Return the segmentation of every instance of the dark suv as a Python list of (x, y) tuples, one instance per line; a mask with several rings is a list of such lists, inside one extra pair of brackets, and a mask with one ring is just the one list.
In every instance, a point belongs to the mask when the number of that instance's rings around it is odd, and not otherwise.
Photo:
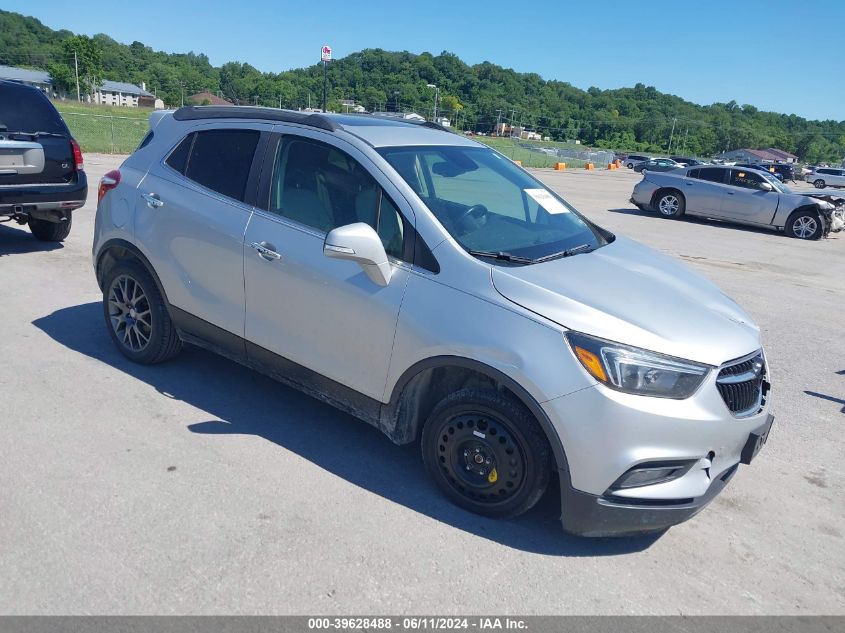
[(79, 145), (72, 137), (63, 119), (45, 95), (37, 89), (10, 81), (0, 81), (0, 222), (15, 221), (19, 224), (27, 224), (36, 238), (46, 241), (62, 241), (69, 235), (73, 210), (84, 205), (87, 193), (87, 181), (83, 168), (83, 158)]

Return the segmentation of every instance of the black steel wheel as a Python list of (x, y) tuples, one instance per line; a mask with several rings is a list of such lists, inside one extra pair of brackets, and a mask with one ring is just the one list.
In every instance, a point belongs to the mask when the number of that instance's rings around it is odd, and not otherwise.
[(551, 469), (550, 449), (546, 438), (535, 419), (519, 404), (495, 391), (466, 389), (452, 394), (436, 406), (425, 425), (422, 436), (423, 458), (429, 473), (444, 493), (456, 504), (475, 513), (496, 517), (516, 516), (530, 509), (541, 497), (547, 486)]

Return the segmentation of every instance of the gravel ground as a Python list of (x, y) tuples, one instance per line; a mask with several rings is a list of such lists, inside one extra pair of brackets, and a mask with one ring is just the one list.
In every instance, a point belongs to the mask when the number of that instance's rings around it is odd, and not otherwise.
[(496, 522), (465, 513), (447, 503), (427, 480), (416, 447), (396, 447), (369, 426), (233, 363), (192, 348), (162, 367), (139, 367), (123, 359), (107, 337), (90, 260), (97, 178), (120, 162), (120, 157), (87, 155), (91, 200), (75, 217), (73, 231), (64, 246), (44, 246), (23, 229), (0, 225), (0, 319), (5, 329), (0, 341), (0, 445), (0, 614), (406, 614), (845, 614), (845, 510), (842, 425), (845, 420), (845, 319), (845, 234), (815, 243), (798, 242), (775, 233), (698, 220), (670, 221), (636, 210), (626, 201), (638, 177), (627, 171), (536, 172), (598, 223), (678, 258), (720, 285), (760, 323), (774, 377), (773, 408), (777, 420), (768, 445), (751, 467), (743, 467), (725, 491), (703, 514), (657, 538), (590, 540), (566, 536), (556, 520), (559, 508), (553, 492), (524, 518)]

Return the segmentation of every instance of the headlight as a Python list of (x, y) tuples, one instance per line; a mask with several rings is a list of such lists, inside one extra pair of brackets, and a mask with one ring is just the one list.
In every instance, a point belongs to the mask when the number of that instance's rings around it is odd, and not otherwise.
[(693, 363), (637, 348), (627, 346), (569, 331), (566, 337), (576, 356), (583, 366), (594, 378), (608, 387), (627, 393), (664, 398), (683, 399), (692, 395), (702, 383), (710, 370), (709, 366)]

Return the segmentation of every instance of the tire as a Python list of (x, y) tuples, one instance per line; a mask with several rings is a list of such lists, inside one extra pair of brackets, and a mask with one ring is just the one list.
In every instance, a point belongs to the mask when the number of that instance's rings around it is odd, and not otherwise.
[(682, 193), (675, 190), (667, 190), (657, 195), (654, 207), (662, 217), (676, 219), (682, 217), (685, 211), (685, 199)]
[(626, 165), (627, 168), (629, 169), (633, 169), (634, 166), (632, 162), (628, 162)]
[(549, 444), (537, 421), (521, 405), (493, 390), (464, 389), (449, 395), (434, 408), (423, 429), (421, 443), (423, 461), (430, 476), (449, 499), (462, 508), (481, 515), (500, 518), (517, 516), (527, 511), (539, 501), (548, 485), (552, 464)]
[(791, 214), (787, 220), (784, 230), (787, 235), (796, 239), (811, 240), (817, 240), (821, 238), (823, 231), (822, 223), (817, 213), (811, 209), (803, 210), (799, 209)]
[(174, 357), (181, 349), (182, 342), (173, 324), (164, 300), (149, 272), (137, 261), (128, 260), (119, 262), (108, 271), (103, 281), (103, 312), (107, 329), (113, 341), (123, 355), (135, 362), (143, 364), (156, 364)]
[(825, 187), (825, 181), (821, 179), (816, 179), (813, 183), (816, 188), (821, 189)]
[(66, 220), (59, 222), (52, 222), (45, 220), (36, 219), (30, 217), (27, 222), (31, 232), (39, 241), (60, 242), (67, 238), (71, 229), (72, 223), (72, 214), (68, 211)]

